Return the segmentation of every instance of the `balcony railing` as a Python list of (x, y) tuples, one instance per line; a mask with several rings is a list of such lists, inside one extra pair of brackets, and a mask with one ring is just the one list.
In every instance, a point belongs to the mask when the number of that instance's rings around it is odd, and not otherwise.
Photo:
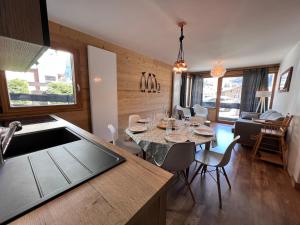
[(75, 102), (74, 99), (74, 95), (70, 95), (52, 94), (45, 94), (41, 95), (33, 94), (28, 94), (14, 93), (10, 93), (10, 100), (28, 101), (39, 102), (57, 102), (61, 103), (72, 104)]
[[(220, 103), (220, 108), (236, 109), (240, 109), (240, 103)], [(204, 102), (203, 101), (202, 106), (207, 107), (212, 107), (212, 108), (216, 107), (216, 102)]]

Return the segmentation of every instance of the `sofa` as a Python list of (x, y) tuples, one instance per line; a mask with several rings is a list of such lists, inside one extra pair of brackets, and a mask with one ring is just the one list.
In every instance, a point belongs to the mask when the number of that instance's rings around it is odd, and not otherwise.
[(280, 113), (274, 110), (269, 110), (261, 114), (253, 112), (242, 112), (239, 119), (235, 122), (234, 129), (234, 135), (235, 137), (239, 135), (240, 137), (238, 143), (251, 147), (255, 144), (255, 140), (253, 137), (260, 133), (262, 127), (263, 129), (263, 124), (258, 122), (255, 122), (255, 120), (272, 121), (279, 121), (284, 119), (284, 116)]

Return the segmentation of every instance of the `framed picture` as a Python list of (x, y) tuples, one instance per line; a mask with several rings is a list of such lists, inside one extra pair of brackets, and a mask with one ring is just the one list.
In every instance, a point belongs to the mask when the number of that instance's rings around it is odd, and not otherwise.
[(292, 77), (293, 67), (291, 67), (288, 69), (280, 75), (279, 87), (279, 91), (282, 92), (288, 92), (289, 90)]

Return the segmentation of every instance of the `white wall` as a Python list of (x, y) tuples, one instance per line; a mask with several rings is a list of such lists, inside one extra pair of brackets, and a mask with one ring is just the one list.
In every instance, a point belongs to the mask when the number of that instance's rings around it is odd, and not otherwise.
[[(300, 183), (300, 41), (285, 57), (282, 61), (280, 65), (279, 74), (277, 81), (276, 92), (274, 97), (274, 101), (273, 108), (274, 109), (284, 114), (289, 113), (295, 116), (293, 120), (291, 128), (289, 129), (288, 142), (289, 146), (288, 167), (288, 172), (294, 179), (298, 183)], [(291, 84), (289, 92), (282, 93), (278, 92), (278, 87), (280, 78), (280, 74), (286, 70), (293, 65), (293, 71)]]
[(116, 127), (118, 131), (118, 119), (117, 96), (117, 71), (116, 54), (108, 51), (91, 46), (88, 46), (88, 60), (89, 74), (90, 94), (92, 125), (92, 132), (97, 136), (107, 141), (111, 141), (112, 139), (107, 126), (109, 123)]

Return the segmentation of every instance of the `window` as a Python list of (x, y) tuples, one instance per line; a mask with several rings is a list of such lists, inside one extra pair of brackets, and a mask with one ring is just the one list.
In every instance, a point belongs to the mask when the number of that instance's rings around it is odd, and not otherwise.
[(240, 112), (240, 108), (242, 89), (243, 80), (243, 76), (239, 76), (237, 77), (223, 77), (222, 80), (221, 92), (220, 101), (220, 105), (219, 112), (218, 116), (220, 120), (233, 121), (234, 121), (239, 118)]
[(48, 49), (39, 59), (37, 64), (33, 65), (28, 72), (21, 72), (5, 71), (5, 75), (9, 101), (9, 105), (11, 108), (24, 107), (49, 106), (68, 105), (74, 105), (77, 103), (76, 94), (74, 59), (73, 53), (66, 51), (52, 49)]
[(272, 92), (274, 82), (275, 74), (276, 73), (269, 73), (268, 76), (268, 91), (271, 92)]
[(218, 83), (218, 79), (216, 78), (203, 78), (203, 90), (202, 101), (202, 105), (205, 107), (216, 107), (217, 89)]

